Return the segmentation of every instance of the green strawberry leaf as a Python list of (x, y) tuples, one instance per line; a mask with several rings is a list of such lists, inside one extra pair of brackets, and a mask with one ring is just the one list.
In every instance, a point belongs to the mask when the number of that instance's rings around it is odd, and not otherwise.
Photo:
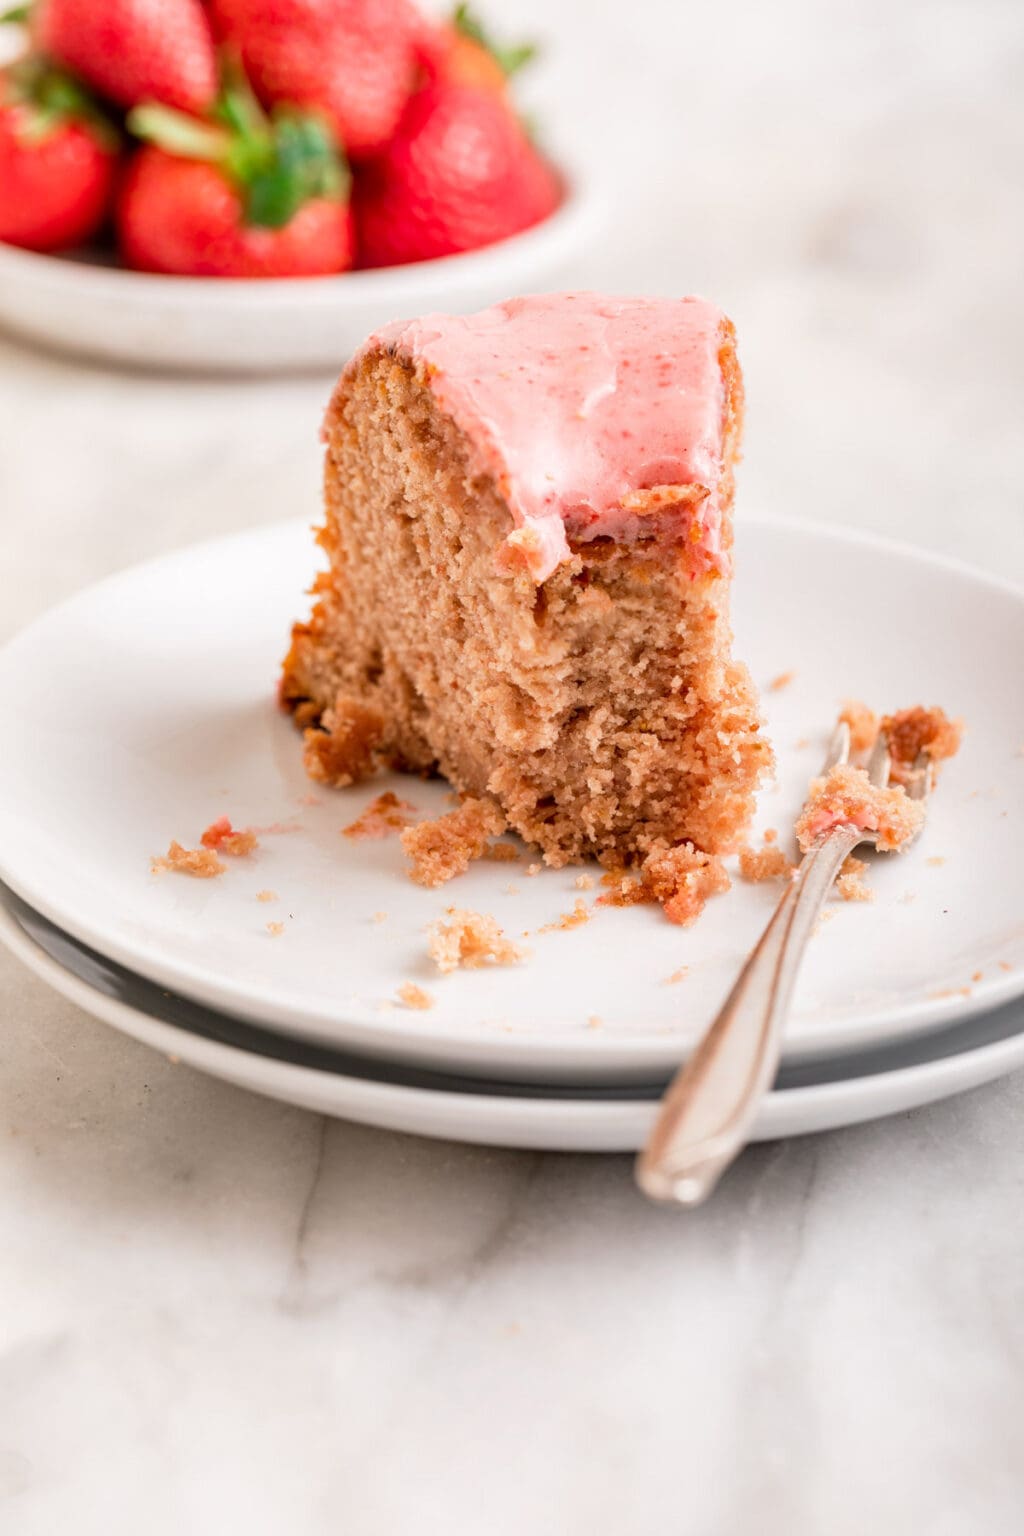
[(532, 43), (516, 45), (499, 45), (491, 37), (468, 3), (459, 3), (456, 8), (452, 20), (454, 27), (465, 37), (490, 53), (507, 77), (514, 75), (538, 55), (538, 47)]
[(216, 123), (197, 118), (153, 102), (133, 108), (126, 120), (130, 132), (171, 154), (214, 163), (242, 194), (246, 223), (272, 229), (284, 228), (308, 199), (325, 197), (340, 201), (348, 197), (350, 181), (348, 167), (328, 127), (317, 118), (279, 107), (268, 120), (240, 71), (231, 78), (215, 109)]
[(32, 8), (30, 4), (15, 5), (0, 14), (0, 25), (25, 25), (29, 22)]
[(3, 80), (3, 98), (26, 109), (21, 133), (27, 142), (38, 142), (69, 121), (88, 126), (101, 146), (113, 152), (119, 144), (118, 132), (100, 109), (95, 100), (75, 78), (41, 58), (33, 55), (18, 61), (6, 71)]
[(248, 223), (278, 229), (289, 223), (304, 203), (312, 198), (344, 199), (348, 193), (350, 180), (347, 165), (336, 148), (330, 132), (315, 118), (281, 110), (274, 113), (270, 140), (262, 163), (252, 165), (242, 173), (246, 198), (246, 215)]

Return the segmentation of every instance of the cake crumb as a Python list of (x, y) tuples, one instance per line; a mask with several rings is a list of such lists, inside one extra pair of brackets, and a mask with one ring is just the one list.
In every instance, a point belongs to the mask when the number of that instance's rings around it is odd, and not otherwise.
[(537, 932), (546, 933), (561, 930), (570, 930), (583, 925), (591, 919), (592, 913), (582, 899), (576, 899), (572, 913), (563, 914), (553, 922), (542, 926)]
[(695, 848), (691, 842), (684, 842), (674, 847), (654, 850), (645, 859), (640, 869), (644, 886), (661, 906), (669, 921), (689, 927), (699, 917), (710, 895), (729, 890), (731, 881), (720, 859)]
[(854, 753), (868, 752), (873, 746), (878, 733), (879, 723), (878, 715), (860, 700), (845, 699), (838, 716), (839, 722), (848, 725), (850, 736), (850, 748)]
[(257, 901), (263, 903), (274, 901), (278, 899), (276, 891), (268, 889), (264, 889), (257, 892), (256, 897)]
[(481, 856), (485, 861), (501, 863), (518, 862), (520, 857), (518, 849), (511, 843), (497, 842), (491, 844), (485, 848)]
[(210, 878), (221, 875), (227, 867), (213, 850), (208, 848), (188, 849), (172, 839), (165, 856), (151, 858), (151, 873), (158, 874), (170, 871), (202, 879)]
[(931, 867), (940, 867), (944, 865), (946, 861), (945, 856), (932, 856), (926, 859), (926, 864)]
[(982, 982), (984, 974), (982, 970), (978, 970), (973, 973), (971, 978), (972, 982), (977, 983)]
[(406, 828), (401, 834), (402, 847), (411, 861), (410, 878), (415, 882), (433, 889), (465, 872), (472, 861), (483, 856), (490, 838), (505, 831), (505, 818), (494, 800), (467, 797), (459, 808), (438, 818)]
[(227, 816), (222, 816), (213, 822), (202, 832), (200, 840), (203, 847), (235, 857), (244, 857), (249, 855), (259, 846), (255, 832), (250, 829), (235, 829)]
[(541, 863), (534, 862), (528, 865), (525, 872), (528, 877), (535, 877), (541, 873), (543, 867)]
[(868, 868), (867, 862), (858, 858), (851, 854), (844, 861), (834, 887), (842, 900), (849, 902), (869, 902), (875, 900), (875, 893), (867, 884), (863, 878)]
[(943, 1000), (957, 997), (970, 998), (972, 989), (968, 986), (964, 986), (959, 988), (944, 988), (933, 991), (928, 994), (929, 998), (933, 1000)]
[(917, 757), (922, 754), (928, 757), (933, 771), (938, 763), (955, 755), (962, 741), (963, 723), (960, 719), (951, 720), (941, 708), (917, 706), (883, 717), (880, 727), (886, 734), (891, 757), (890, 781), (904, 784), (911, 777)]
[(809, 795), (795, 827), (800, 848), (806, 852), (818, 838), (840, 825), (850, 825), (876, 834), (876, 846), (883, 851), (900, 851), (908, 845), (924, 823), (926, 810), (921, 802), (910, 800), (901, 784), (883, 788), (872, 785), (864, 770), (848, 764), (834, 765), (826, 777), (812, 780)]
[(385, 721), (378, 711), (340, 693), (332, 708), (324, 712), (318, 727), (308, 728), (304, 731), (304, 765), (310, 778), (337, 787), (345, 787), (371, 776), (377, 769), (377, 752), (385, 733)]
[(777, 842), (778, 836), (778, 832), (776, 828), (766, 828), (762, 835), (764, 844), (773, 844)]
[(795, 748), (798, 750), (805, 750), (811, 746), (811, 739), (805, 736), (798, 739), (795, 744)]
[(285, 926), (283, 922), (277, 921), (271, 921), (266, 924), (267, 932), (272, 936), (279, 936), (284, 933)]
[(439, 921), (430, 926), (428, 950), (439, 971), (449, 973), (460, 967), (474, 969), (489, 965), (513, 965), (525, 959), (526, 951), (507, 939), (502, 928), (491, 915), (453, 907), (447, 909), (450, 921)]
[(588, 891), (594, 888), (594, 880), (591, 875), (584, 873), (576, 877), (574, 884), (576, 889), (586, 891)]
[(590, 1015), (587, 1020), (587, 1027), (590, 1029), (600, 1029), (603, 1025), (603, 1019), (597, 1015)]
[(509, 883), (504, 889), (506, 894), (511, 895), (519, 895), (519, 887), (513, 883)]
[(745, 881), (756, 883), (777, 879), (786, 880), (790, 879), (796, 874), (796, 866), (765, 834), (766, 846), (758, 851), (748, 846), (741, 849), (739, 855), (739, 873)]
[(428, 1010), (435, 1006), (435, 999), (424, 989), (412, 982), (407, 982), (398, 987), (397, 996), (404, 1006), (416, 1010)]
[(390, 790), (374, 798), (356, 819), (341, 829), (343, 835), (351, 839), (381, 839), (410, 825), (409, 813), (415, 809), (412, 804), (401, 799)]
[(795, 670), (790, 670), (779, 674), (772, 679), (768, 685), (768, 690), (773, 693), (781, 691), (788, 687), (795, 680), (796, 674)]
[(597, 898), (597, 905), (603, 906), (626, 907), (651, 902), (655, 899), (640, 878), (617, 871), (610, 871), (601, 877), (601, 884), (610, 888), (606, 892)]
[(1011, 963), (1002, 960), (998, 962), (999, 969), (1005, 972), (1012, 972), (1013, 968)]
[(386, 911), (381, 910), (373, 912), (371, 919), (372, 922), (379, 925), (387, 920), (388, 914)]
[(664, 985), (671, 985), (679, 983), (687, 977), (689, 973), (689, 966), (681, 967), (665, 978)]
[(296, 798), (295, 804), (304, 807), (315, 807), (322, 804), (322, 800), (310, 791)]

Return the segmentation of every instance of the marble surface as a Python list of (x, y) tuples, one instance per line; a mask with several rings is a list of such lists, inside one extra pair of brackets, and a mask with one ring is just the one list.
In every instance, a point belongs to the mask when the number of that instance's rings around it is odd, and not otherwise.
[[(648, 1208), (633, 1191), (627, 1159), (521, 1155), (433, 1144), (323, 1121), (177, 1069), (77, 1012), (0, 955), (0, 1528), (11, 1536), (190, 1532), (610, 1536), (670, 1530), (701, 1536), (851, 1536), (862, 1531), (1009, 1536), (1024, 1516), (1024, 1076), (876, 1125), (748, 1151), (708, 1209), (685, 1217)], [(1021, 302), (1024, 17), (1014, 0), (706, 7), (642, 0), (605, 22), (580, 0), (506, 5), (508, 29), (539, 30), (551, 44), (533, 93), (562, 110), (613, 187), (618, 218), (579, 275), (581, 284), (711, 293), (736, 317), (749, 386), (750, 426), (741, 501), (881, 529), (1024, 580), (1021, 502), (1024, 317)], [(0, 342), (0, 633), (104, 573), (200, 537), (316, 508), (322, 378), (237, 382), (112, 373)]]

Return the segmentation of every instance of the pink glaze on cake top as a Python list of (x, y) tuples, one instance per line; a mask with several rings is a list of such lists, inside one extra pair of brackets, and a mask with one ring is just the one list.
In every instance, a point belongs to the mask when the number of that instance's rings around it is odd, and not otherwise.
[(440, 407), (452, 417), (472, 444), (480, 468), (493, 475), (517, 525), (508, 542), (539, 583), (570, 555), (568, 538), (580, 541), (606, 536), (621, 541), (685, 532), (695, 572), (725, 570), (720, 503), (725, 388), (719, 360), (723, 312), (703, 299), (620, 298), (588, 292), (519, 297), (466, 317), (432, 314), (387, 326), (371, 337), (363, 351), (381, 346), (422, 368)]

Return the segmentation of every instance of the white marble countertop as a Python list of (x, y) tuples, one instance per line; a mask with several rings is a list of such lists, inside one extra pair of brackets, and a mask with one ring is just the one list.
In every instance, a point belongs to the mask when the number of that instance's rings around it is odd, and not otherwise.
[[(1024, 1519), (1024, 1076), (874, 1125), (749, 1151), (708, 1208), (686, 1218), (647, 1207), (632, 1189), (628, 1159), (503, 1153), (420, 1141), (324, 1121), (179, 1069), (74, 1010), (0, 954), (0, 1529), (12, 1536), (196, 1532), (608, 1536), (671, 1530), (699, 1536), (852, 1536), (863, 1531), (1008, 1536)], [(533, 0), (504, 10), (552, 39), (537, 94), (554, 97), (615, 185), (619, 217), (579, 280), (612, 287), (709, 291), (737, 318), (751, 415), (740, 501), (884, 530), (1022, 579), (1022, 211), (1021, 7), (1008, 2), (688, 7), (648, 0), (605, 22), (581, 0)], [(0, 343), (0, 632), (110, 570), (203, 536), (316, 509), (319, 413), (329, 381), (186, 381), (107, 371)]]

